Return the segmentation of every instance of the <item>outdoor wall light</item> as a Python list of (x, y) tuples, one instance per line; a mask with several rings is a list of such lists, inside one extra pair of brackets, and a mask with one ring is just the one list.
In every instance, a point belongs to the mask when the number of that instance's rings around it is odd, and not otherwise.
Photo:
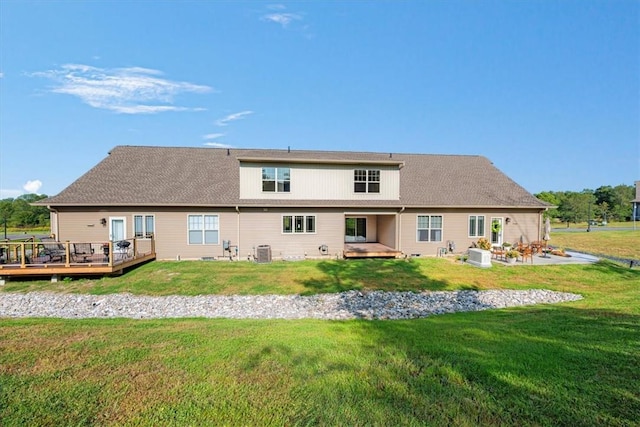
[(508, 216), (505, 220), (506, 224), (508, 225), (510, 222), (511, 220)]
[(104, 226), (106, 226), (107, 223), (106, 218), (101, 218), (100, 223)]

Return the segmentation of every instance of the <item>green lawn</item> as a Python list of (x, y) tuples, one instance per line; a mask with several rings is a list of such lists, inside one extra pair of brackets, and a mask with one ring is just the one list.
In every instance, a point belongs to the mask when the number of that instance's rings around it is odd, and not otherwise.
[(640, 260), (640, 225), (638, 230), (621, 230), (609, 231), (595, 230), (591, 232), (553, 232), (549, 244), (553, 246), (565, 247), (584, 251), (595, 254), (606, 255), (627, 259), (631, 259)]
[(219, 319), (109, 320), (3, 319), (0, 325), (0, 419), (3, 426), (44, 425), (550, 425), (637, 425), (640, 403), (640, 270), (605, 262), (589, 265), (475, 268), (445, 258), (407, 261), (310, 261), (264, 265), (244, 263), (193, 262), (151, 263), (117, 278), (63, 282), (9, 282), (2, 291), (51, 290), (95, 293), (128, 292), (143, 294), (319, 293), (350, 289), (425, 290), (543, 288), (581, 293), (585, 299), (570, 303), (453, 314), (406, 321), (233, 320)]

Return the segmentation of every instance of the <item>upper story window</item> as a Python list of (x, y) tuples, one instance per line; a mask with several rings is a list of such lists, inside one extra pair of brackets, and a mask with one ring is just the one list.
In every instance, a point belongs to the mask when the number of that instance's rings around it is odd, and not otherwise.
[(290, 168), (270, 167), (262, 167), (262, 192), (290, 192)]
[(139, 238), (149, 238), (153, 237), (154, 231), (154, 215), (134, 215), (134, 237)]
[(354, 172), (354, 192), (359, 193), (380, 193), (380, 170), (376, 170), (356, 169)]

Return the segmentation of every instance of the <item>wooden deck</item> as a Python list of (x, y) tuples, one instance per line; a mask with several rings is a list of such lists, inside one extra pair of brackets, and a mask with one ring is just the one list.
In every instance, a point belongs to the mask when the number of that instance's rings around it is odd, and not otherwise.
[(395, 258), (401, 256), (403, 253), (380, 243), (345, 243), (343, 252), (344, 258)]
[(38, 276), (50, 276), (53, 280), (61, 276), (115, 275), (120, 274), (126, 269), (156, 259), (155, 242), (151, 239), (140, 240), (136, 239), (123, 240), (128, 243), (118, 245), (118, 242), (42, 242), (38, 241), (30, 242), (14, 242), (0, 241), (0, 281), (13, 277)]

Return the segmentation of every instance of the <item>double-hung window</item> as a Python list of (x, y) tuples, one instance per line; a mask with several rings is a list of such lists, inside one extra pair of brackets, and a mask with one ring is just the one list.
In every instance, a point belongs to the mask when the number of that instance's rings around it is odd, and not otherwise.
[(359, 193), (380, 193), (380, 170), (376, 170), (356, 169), (354, 172), (354, 192)]
[(284, 215), (282, 218), (282, 231), (284, 234), (297, 233), (316, 233), (316, 217), (313, 215)]
[(469, 218), (468, 237), (484, 237), (485, 233), (485, 215), (470, 215)]
[(262, 167), (262, 192), (290, 192), (290, 168), (280, 167)]
[(154, 237), (155, 227), (154, 225), (155, 221), (154, 215), (133, 215), (134, 222), (134, 238), (141, 238), (148, 239)]
[(188, 244), (219, 244), (219, 219), (218, 215), (211, 215), (206, 214), (202, 215), (188, 215)]
[(418, 215), (417, 220), (417, 241), (422, 242), (442, 242), (442, 231), (443, 217), (439, 215)]

